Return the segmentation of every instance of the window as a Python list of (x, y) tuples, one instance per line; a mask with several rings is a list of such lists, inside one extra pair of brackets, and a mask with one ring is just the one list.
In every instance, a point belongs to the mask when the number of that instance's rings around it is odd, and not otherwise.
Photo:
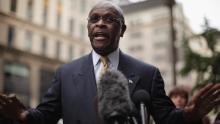
[(7, 45), (10, 49), (13, 45), (14, 40), (15, 36), (15, 28), (13, 26), (9, 26), (8, 31), (8, 40)]
[(134, 52), (141, 52), (144, 48), (144, 46), (142, 45), (134, 45), (130, 47), (129, 50), (129, 51)]
[(11, 0), (11, 4), (10, 8), (11, 12), (16, 12), (17, 6), (17, 0)]
[(133, 27), (137, 28), (142, 26), (143, 24), (143, 20), (140, 18), (136, 18), (135, 20), (131, 20), (129, 23), (131, 27)]
[(130, 35), (130, 37), (136, 39), (136, 38), (140, 38), (144, 35), (140, 32), (132, 32)]
[(167, 55), (165, 55), (161, 53), (162, 54), (158, 54), (153, 56), (153, 60), (158, 63), (163, 62), (165, 62), (169, 61)]
[(82, 48), (80, 50), (80, 55), (84, 55), (85, 54), (85, 50), (86, 49)]
[(62, 2), (61, 0), (58, 0), (57, 7), (57, 29), (60, 29), (61, 23), (61, 17), (63, 9)]
[(56, 44), (56, 58), (59, 59), (60, 55), (60, 51), (61, 45), (60, 41), (57, 41)]
[(47, 43), (47, 39), (44, 35), (42, 38), (41, 48), (42, 50), (42, 55), (46, 55)]
[(25, 106), (29, 106), (30, 98), (29, 82), (29, 78), (30, 74), (29, 70), (26, 65), (21, 64), (6, 62), (3, 67), (4, 82), (4, 86), (3, 89), (4, 93), (8, 94), (13, 93), (15, 93)]
[(80, 3), (81, 13), (84, 13), (86, 9), (86, 1), (84, 0), (80, 0)]
[(59, 13), (57, 16), (57, 29), (59, 30), (60, 29), (61, 21), (61, 15)]
[(169, 32), (169, 27), (164, 26), (162, 27), (157, 27), (153, 30), (152, 35), (154, 36), (153, 39), (156, 40), (160, 40), (169, 39), (169, 34), (170, 30)]
[(69, 24), (69, 32), (71, 36), (73, 36), (74, 28), (74, 20), (72, 19), (70, 19)]
[(163, 41), (155, 41), (154, 44), (154, 48), (159, 49), (164, 49), (162, 48), (169, 49), (168, 45), (169, 47), (169, 42)]
[(74, 58), (73, 53), (73, 46), (71, 46), (73, 45), (69, 46), (69, 59), (70, 61), (73, 60), (73, 56)]
[(167, 32), (169, 32), (169, 27), (164, 27), (166, 26), (162, 27), (156, 27), (154, 30), (154, 35), (159, 35), (163, 34)]
[(25, 38), (25, 49), (29, 51), (30, 49), (31, 51), (32, 45), (32, 35), (33, 35), (31, 31), (26, 31)]
[(76, 1), (72, 0), (70, 0), (70, 7), (72, 11), (75, 9), (76, 5)]
[(27, 11), (27, 16), (28, 20), (31, 20), (33, 15), (33, 0), (28, 0), (27, 5), (27, 9), (26, 13)]
[(46, 25), (47, 23), (48, 10), (49, 0), (44, 0), (43, 3), (43, 25)]
[(80, 26), (80, 36), (83, 40), (85, 32), (85, 27), (82, 23)]

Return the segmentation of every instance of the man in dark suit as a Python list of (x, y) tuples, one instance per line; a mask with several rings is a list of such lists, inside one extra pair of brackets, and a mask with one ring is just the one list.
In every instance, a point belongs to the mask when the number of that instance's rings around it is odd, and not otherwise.
[[(0, 112), (9, 118), (16, 119), (29, 124), (53, 124), (57, 122), (59, 118), (63, 118), (64, 124), (97, 124), (99, 119), (96, 109), (97, 86), (99, 82), (100, 75), (102, 74), (104, 68), (117, 69), (121, 71), (128, 79), (130, 83), (129, 84), (130, 94), (139, 89), (143, 89), (149, 92), (151, 98), (150, 113), (158, 124), (177, 124), (195, 123), (200, 122), (201, 118), (205, 115), (215, 106), (219, 104), (220, 84), (212, 84), (207, 86), (198, 92), (191, 102), (184, 110), (176, 109), (174, 105), (166, 95), (164, 88), (164, 82), (158, 69), (151, 65), (139, 61), (121, 52), (118, 47), (120, 37), (123, 37), (126, 27), (123, 15), (121, 9), (116, 5), (110, 2), (105, 1), (99, 3), (93, 7), (88, 16), (88, 33), (93, 51), (89, 54), (68, 64), (62, 65), (58, 70), (53, 80), (53, 84), (44, 97), (42, 103), (37, 108), (26, 110), (15, 97), (9, 97), (4, 95), (0, 95)], [(107, 58), (107, 64), (103, 63), (102, 58)]]

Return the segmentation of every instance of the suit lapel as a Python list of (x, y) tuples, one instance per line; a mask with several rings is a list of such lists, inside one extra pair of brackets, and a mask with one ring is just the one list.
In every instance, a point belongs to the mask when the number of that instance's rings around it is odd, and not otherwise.
[(89, 88), (91, 88), (90, 91), (92, 91), (92, 94), (96, 95), (97, 90), (96, 81), (95, 77), (93, 64), (92, 61), (92, 55), (90, 54), (84, 59), (85, 60), (80, 63), (83, 63), (79, 66), (81, 66), (81, 68), (78, 72), (78, 76), (77, 76), (80, 80), (80, 82), (77, 82), (79, 83), (81, 82), (86, 83), (86, 85), (92, 86)]
[[(77, 77), (79, 78), (80, 82), (84, 82), (91, 85), (92, 94), (97, 94), (97, 88), (96, 81), (95, 77), (93, 64), (92, 61), (92, 54), (89, 54), (84, 60), (83, 62), (82, 60), (81, 68), (78, 73), (78, 75)], [(122, 72), (128, 80), (128, 82), (130, 94), (132, 94), (139, 80), (139, 76), (135, 74), (135, 70), (134, 69), (130, 67), (130, 62), (129, 58), (120, 51), (119, 56), (119, 61), (118, 70)]]
[[(89, 118), (88, 118), (91, 122), (92, 123), (96, 124), (97, 122), (96, 118), (97, 118), (97, 95), (97, 89), (95, 77), (93, 64), (92, 60), (92, 56), (90, 53), (89, 55), (82, 58), (78, 61), (78, 65), (76, 66), (80, 67), (76, 70), (74, 70), (74, 73), (72, 77), (73, 79), (73, 81), (72, 81), (75, 87), (74, 88), (72, 92), (77, 96), (76, 98), (77, 102), (75, 101), (74, 103), (78, 105), (77, 115), (79, 119), (84, 119), (80, 117), (83, 117), (85, 113), (87, 114)], [(84, 122), (86, 120), (80, 120)]]
[(130, 95), (132, 94), (139, 80), (139, 76), (134, 73), (136, 71), (134, 70), (131, 68), (130, 68), (129, 64), (130, 66), (129, 62), (130, 62), (127, 57), (128, 56), (124, 55), (120, 50), (119, 57), (119, 63), (118, 70), (122, 72), (126, 77), (128, 79)]

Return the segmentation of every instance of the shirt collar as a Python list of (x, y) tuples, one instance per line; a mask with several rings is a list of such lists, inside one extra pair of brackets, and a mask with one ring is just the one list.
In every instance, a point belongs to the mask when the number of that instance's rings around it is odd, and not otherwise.
[[(119, 48), (117, 49), (108, 55), (108, 59), (110, 60), (110, 64), (114, 67), (113, 68), (117, 69), (119, 62)], [(99, 63), (100, 55), (93, 50), (92, 52), (93, 64), (94, 67)]]

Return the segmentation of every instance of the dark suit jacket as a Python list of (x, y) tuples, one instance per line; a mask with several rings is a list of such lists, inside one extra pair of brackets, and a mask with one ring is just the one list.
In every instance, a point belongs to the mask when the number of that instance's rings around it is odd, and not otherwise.
[[(64, 124), (97, 124), (97, 114), (94, 103), (95, 103), (95, 98), (97, 94), (97, 89), (94, 71), (92, 60), (92, 55), (90, 54), (68, 64), (63, 65), (58, 69), (54, 79), (53, 80), (53, 84), (44, 97), (42, 103), (35, 109), (29, 110), (28, 121), (31, 124), (55, 124), (59, 118), (63, 118)], [(120, 52), (119, 61), (119, 66), (118, 68), (128, 79), (133, 81), (133, 83), (129, 84), (130, 94), (132, 94), (135, 90), (142, 89), (146, 90), (151, 96), (150, 112), (157, 124), (186, 124), (186, 122), (183, 118), (181, 110), (175, 109), (174, 105), (171, 101), (166, 95), (164, 89), (164, 82), (159, 71), (156, 67), (143, 63)]]

